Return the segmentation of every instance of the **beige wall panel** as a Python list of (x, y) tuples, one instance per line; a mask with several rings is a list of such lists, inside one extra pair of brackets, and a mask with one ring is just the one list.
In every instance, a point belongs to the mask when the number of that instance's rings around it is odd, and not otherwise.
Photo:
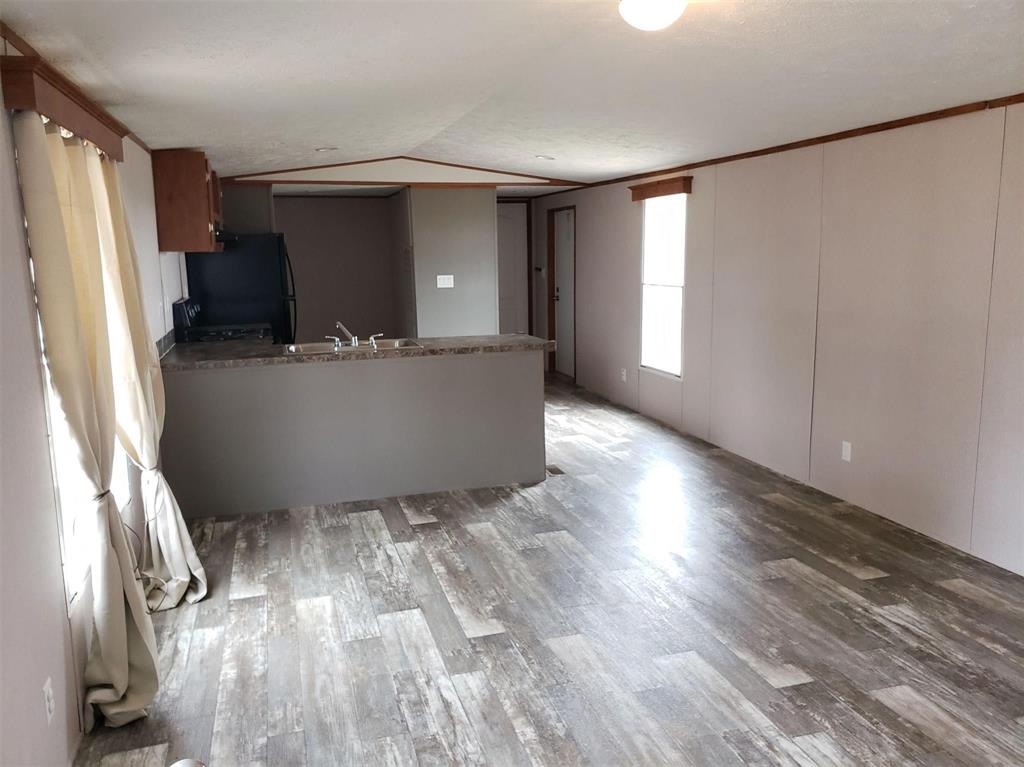
[(676, 430), (680, 429), (682, 400), (681, 393), (681, 382), (679, 378), (662, 372), (640, 367), (638, 379), (638, 411)]
[(793, 478), (807, 480), (813, 370), (820, 217), (822, 146), (724, 164), (718, 167), (716, 196), (710, 436), (712, 442)]
[[(576, 205), (576, 379), (579, 384), (615, 402), (634, 409), (638, 409), (638, 389), (640, 332), (642, 204), (632, 202), (626, 184), (616, 184), (539, 199), (534, 210), (534, 263), (546, 267), (547, 249), (547, 210), (572, 205)], [(536, 274), (534, 307), (537, 334), (546, 336), (547, 277), (546, 273)], [(622, 380), (622, 369), (626, 369), (626, 381)]]
[[(822, 221), (822, 258), (812, 451), (811, 484), (962, 549), (969, 548), (971, 520), (1003, 121), (1002, 110), (992, 110), (826, 145)], [(852, 442), (852, 462), (841, 460), (841, 441)]]
[(1024, 574), (1024, 103), (1007, 108), (990, 311), (971, 549), (978, 556)]
[(687, 201), (686, 262), (685, 279), (686, 283), (683, 336), (683, 387), (681, 427), (683, 431), (704, 439), (709, 437), (711, 382), (711, 357), (715, 232), (715, 204), (717, 168), (713, 166), (694, 171), (692, 192)]

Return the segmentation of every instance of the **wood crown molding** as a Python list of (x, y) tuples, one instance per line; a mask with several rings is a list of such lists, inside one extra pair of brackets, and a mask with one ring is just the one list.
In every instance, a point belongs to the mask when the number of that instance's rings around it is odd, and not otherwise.
[(469, 185), (486, 186), (579, 186), (580, 182), (483, 167), (448, 162), (404, 155), (396, 155), (344, 162), (288, 168), (232, 175), (221, 180), (225, 183), (267, 183), (280, 184), (285, 183), (308, 184), (355, 185), (407, 185), (412, 186), (430, 184), (435, 186), (439, 182), (425, 182), (420, 184), (397, 181), (387, 182), (363, 182), (340, 180), (323, 181), (254, 179), (254, 177), (330, 168), (345, 168), (397, 160), (405, 160), (433, 165), (490, 173), (495, 173), (524, 179), (524, 181), (511, 181), (474, 184), (470, 182), (444, 184), (448, 186), (465, 186)]
[(679, 173), (734, 161), (778, 153), (870, 134), (986, 110), (1005, 107), (1024, 102), (1024, 92), (998, 98), (975, 102), (907, 117), (755, 150), (713, 158), (686, 164), (583, 184), (574, 189), (554, 191), (534, 196), (529, 199), (536, 199), (585, 189)]
[[(222, 183), (281, 183), (281, 181), (251, 178), (255, 176), (262, 176), (281, 173), (286, 173), (327, 168), (338, 168), (399, 159), (410, 159), (400, 156), (388, 156), (376, 158), (338, 163), (327, 163), (319, 165), (302, 166), (232, 175), (222, 178)], [(326, 182), (330, 184), (339, 182)]]
[(305, 180), (251, 180), (235, 178), (225, 178), (220, 181), (224, 186), (285, 186), (289, 185), (333, 187), (337, 186), (356, 187), (449, 188), (488, 188), (495, 189), (505, 185), (522, 186), (549, 186), (541, 183), (527, 184), (518, 184), (487, 182), (410, 182), (358, 181), (327, 181)]
[(144, 142), (133, 132), (129, 132), (126, 137), (134, 142), (138, 146), (146, 152), (151, 155), (153, 150)]
[(632, 201), (637, 202), (656, 197), (680, 194), (689, 194), (692, 190), (692, 176), (680, 176), (675, 178), (663, 179), (629, 187), (632, 194)]
[[(94, 144), (115, 160), (123, 160), (122, 139), (130, 133), (129, 129), (90, 99), (75, 85), (39, 56), (34, 55), (6, 56), (0, 57), (0, 77), (2, 81), (4, 105), (6, 109), (29, 110), (44, 115), (58, 124)], [(5, 25), (4, 34), (11, 34)]]
[[(6, 23), (0, 20), (0, 36), (12, 47), (25, 56), (39, 56), (38, 52), (9, 27)], [(6, 55), (6, 49), (3, 54)]]

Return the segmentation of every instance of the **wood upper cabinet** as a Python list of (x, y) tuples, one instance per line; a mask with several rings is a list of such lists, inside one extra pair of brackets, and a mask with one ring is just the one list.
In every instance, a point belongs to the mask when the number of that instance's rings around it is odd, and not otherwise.
[(215, 238), (216, 224), (221, 220), (220, 187), (216, 174), (211, 172), (207, 158), (202, 151), (187, 149), (153, 150), (152, 157), (159, 250), (164, 251), (183, 251), (208, 252), (221, 249)]

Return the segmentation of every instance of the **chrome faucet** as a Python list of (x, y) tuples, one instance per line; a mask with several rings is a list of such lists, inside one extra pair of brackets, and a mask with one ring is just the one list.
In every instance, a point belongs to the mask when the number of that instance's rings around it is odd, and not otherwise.
[(377, 346), (376, 339), (383, 336), (383, 333), (378, 333), (376, 334), (372, 334), (369, 338), (369, 343), (372, 349), (375, 351), (377, 350)]
[(340, 321), (336, 321), (336, 328), (342, 331), (349, 340), (350, 344), (355, 347), (359, 346), (359, 341), (357, 336), (353, 335)]
[(336, 352), (340, 351), (343, 345), (340, 337), (331, 335), (326, 335), (325, 339), (329, 340), (333, 340), (334, 344), (334, 351)]

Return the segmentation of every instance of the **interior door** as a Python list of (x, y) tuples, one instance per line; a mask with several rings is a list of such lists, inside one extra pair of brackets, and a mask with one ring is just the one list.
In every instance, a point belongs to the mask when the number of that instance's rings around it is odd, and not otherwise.
[(500, 203), (497, 207), (497, 241), (499, 296), (499, 333), (528, 333), (528, 301), (527, 204), (517, 203)]
[(553, 218), (554, 230), (554, 291), (555, 313), (555, 336), (557, 343), (555, 358), (555, 371), (575, 379), (575, 209), (555, 211)]

